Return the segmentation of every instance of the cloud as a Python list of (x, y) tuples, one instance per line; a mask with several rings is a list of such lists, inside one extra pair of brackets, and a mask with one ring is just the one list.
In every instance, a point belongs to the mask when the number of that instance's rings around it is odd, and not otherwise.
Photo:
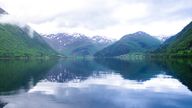
[(9, 24), (19, 26), (20, 28), (25, 30), (26, 32), (27, 30), (28, 35), (32, 38), (34, 37), (33, 33), (34, 35), (34, 30), (30, 27), (24, 22), (15, 16), (7, 14), (3, 14), (5, 15), (1, 15), (0, 18), (0, 23), (3, 24)]
[(17, 17), (11, 15), (5, 14), (6, 15), (1, 15), (0, 18), (0, 23), (10, 23), (16, 25), (18, 25), (22, 27), (25, 25), (24, 22), (20, 21)]
[(155, 0), (97, 0), (51, 0), (18, 0), (14, 2), (11, 0), (1, 0), (0, 5), (12, 15), (16, 16), (22, 21), (30, 25), (37, 31), (41, 33), (46, 33), (69, 32), (78, 32), (83, 33), (89, 35), (103, 35), (114, 38), (119, 38), (125, 34), (134, 32), (142, 30), (147, 32), (153, 35), (172, 35), (178, 32), (186, 25), (191, 21), (192, 16), (191, 12), (192, 6), (192, 0), (177, 0), (177, 2), (174, 0), (163, 0), (159, 1)]

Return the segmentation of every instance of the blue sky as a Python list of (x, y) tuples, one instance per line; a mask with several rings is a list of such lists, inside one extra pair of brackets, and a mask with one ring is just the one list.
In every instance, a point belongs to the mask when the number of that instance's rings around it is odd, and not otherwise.
[(28, 24), (39, 33), (47, 34), (52, 33), (64, 32), (68, 33), (72, 33), (76, 32), (85, 34), (91, 36), (96, 35), (100, 35), (108, 37), (117, 39), (121, 37), (126, 34), (132, 33), (138, 31), (144, 31), (152, 35), (157, 36), (168, 36), (176, 34), (178, 32), (192, 20), (192, 0), (19, 0), (15, 1), (11, 0), (0, 0), (0, 6), (6, 10), (12, 16), (7, 19), (13, 21), (17, 20), (22, 23)]

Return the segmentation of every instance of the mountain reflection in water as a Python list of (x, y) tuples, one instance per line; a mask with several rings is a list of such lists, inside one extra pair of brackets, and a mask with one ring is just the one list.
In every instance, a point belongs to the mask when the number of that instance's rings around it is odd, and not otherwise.
[(155, 108), (190, 108), (192, 105), (192, 99), (191, 84), (192, 80), (191, 61), (160, 61), (156, 62), (146, 61), (123, 61), (115, 59), (108, 59), (86, 60), (87, 59), (80, 60), (76, 60), (60, 60), (54, 65), (49, 64), (50, 70), (44, 69), (46, 71), (41, 73), (41, 79), (37, 80), (33, 82), (33, 86), (25, 90), (28, 92), (21, 92), (13, 94), (1, 95), (0, 98), (1, 102), (6, 102), (5, 108), (40, 108), (44, 107), (51, 108), (64, 108), (62, 107), (71, 108)]

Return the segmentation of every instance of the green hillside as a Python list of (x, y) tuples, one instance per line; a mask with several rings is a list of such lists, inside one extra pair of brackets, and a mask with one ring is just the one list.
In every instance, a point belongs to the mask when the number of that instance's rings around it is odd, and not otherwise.
[(95, 56), (100, 57), (110, 57), (123, 55), (129, 53), (138, 52), (142, 52), (151, 51), (155, 49), (160, 46), (160, 41), (157, 39), (151, 36), (150, 35), (143, 32), (137, 32), (135, 33), (126, 35), (120, 39), (120, 40), (113, 44), (103, 49), (95, 54)]
[(48, 56), (56, 54), (54, 50), (51, 49), (38, 33), (34, 32), (33, 37), (30, 37), (29, 32), (29, 27), (23, 28), (21, 28), (15, 25), (5, 24), (0, 24), (0, 57), (33, 57), (31, 56), (37, 57)]
[(173, 36), (164, 42), (164, 43), (160, 46), (161, 47), (154, 52), (163, 53), (171, 54), (184, 55), (190, 55), (188, 54), (192, 55), (192, 22), (191, 22), (178, 33), (174, 36)]

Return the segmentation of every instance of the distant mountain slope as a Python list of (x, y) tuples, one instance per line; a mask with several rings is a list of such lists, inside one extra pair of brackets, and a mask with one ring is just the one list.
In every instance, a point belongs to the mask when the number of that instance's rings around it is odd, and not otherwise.
[(168, 39), (161, 45), (159, 49), (156, 50), (156, 52), (176, 53), (184, 51), (188, 51), (192, 50), (192, 22), (191, 22), (178, 33), (174, 36), (173, 36)]
[(29, 32), (29, 28), (23, 28), (23, 29), (15, 25), (5, 24), (0, 24), (0, 56), (4, 57), (21, 56), (39, 56), (52, 55), (57, 53), (42, 39), (42, 38), (38, 33), (34, 32), (33, 37), (30, 37)]
[(100, 36), (95, 36), (91, 38), (86, 36), (82, 34), (71, 34), (63, 33), (60, 33), (56, 34), (44, 35), (44, 39), (49, 43), (52, 48), (63, 54), (70, 56), (82, 56), (93, 55), (96, 51), (100, 50), (105, 47), (111, 44), (112, 42), (112, 41), (107, 39)]
[(161, 44), (160, 40), (157, 39), (153, 37), (146, 33), (139, 31), (141, 32), (135, 32), (137, 33), (130, 34), (123, 36), (120, 40), (109, 46), (96, 53), (95, 56), (102, 57), (108, 57), (117, 56), (129, 53), (136, 52), (144, 52), (153, 50), (157, 48), (158, 46), (159, 48), (160, 42)]

